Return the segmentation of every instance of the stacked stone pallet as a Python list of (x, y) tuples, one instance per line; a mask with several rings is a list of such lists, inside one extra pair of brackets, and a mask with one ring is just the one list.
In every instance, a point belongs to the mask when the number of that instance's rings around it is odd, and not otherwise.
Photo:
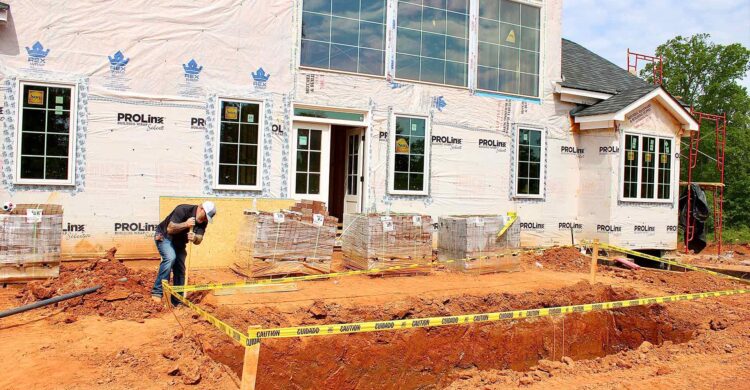
[[(330, 273), (330, 268), (338, 221), (336, 217), (329, 216), (324, 202), (301, 201), (289, 209), (276, 213), (244, 211), (244, 220), (238, 234), (238, 244), (239, 258), (235, 270), (248, 276), (259, 277), (282, 275), (296, 275)], [(314, 221), (317, 215), (322, 217), (322, 223)]]
[(351, 223), (345, 230), (342, 236), (342, 249), (345, 266), (352, 269), (367, 269), (384, 268), (401, 265), (420, 264), (427, 266), (434, 260), (432, 248), (432, 236), (434, 228), (430, 216), (415, 214), (384, 214), (370, 213), (368, 214), (354, 214), (350, 216)]
[(499, 238), (498, 234), (510, 220), (509, 216), (491, 215), (473, 215), (469, 216), (452, 216), (440, 218), (438, 238), (439, 261), (454, 260), (447, 265), (450, 269), (466, 273), (481, 274), (516, 271), (520, 270), (520, 257), (513, 253), (513, 249), (520, 247), (520, 225), (517, 219)]
[[(18, 205), (10, 212), (0, 213), (0, 282), (24, 281), (58, 276), (61, 257), (62, 226), (63, 210), (61, 205), (33, 204)], [(27, 215), (28, 210), (32, 210), (31, 214)]]

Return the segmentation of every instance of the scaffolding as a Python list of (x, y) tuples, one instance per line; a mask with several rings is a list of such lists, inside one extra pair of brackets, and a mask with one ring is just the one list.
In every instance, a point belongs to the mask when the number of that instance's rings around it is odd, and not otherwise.
[(663, 55), (653, 56), (632, 52), (628, 48), (627, 53), (627, 71), (637, 76), (638, 62), (640, 60), (653, 63), (652, 69), (653, 75), (653, 81), (654, 85), (662, 85), (663, 77)]
[(701, 152), (707, 157), (715, 160), (720, 182), (713, 183), (697, 182), (702, 188), (713, 191), (713, 219), (715, 240), (717, 244), (717, 253), (720, 257), (722, 250), (722, 241), (725, 169), (726, 125), (726, 112), (720, 115), (703, 113), (696, 111), (691, 107), (690, 112), (699, 124), (698, 130), (690, 133), (688, 157), (687, 182), (683, 183), (688, 187), (685, 235), (685, 252), (689, 253), (688, 244), (695, 236), (695, 225), (691, 218), (692, 207), (691, 203), (690, 188), (693, 183), (693, 170), (697, 164), (700, 142), (705, 136), (701, 137), (701, 128), (704, 121), (713, 122), (714, 126), (716, 157), (715, 159)]

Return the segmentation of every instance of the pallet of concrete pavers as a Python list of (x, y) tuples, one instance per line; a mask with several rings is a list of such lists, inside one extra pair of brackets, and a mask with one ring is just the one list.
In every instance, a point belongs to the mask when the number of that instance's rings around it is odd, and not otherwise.
[[(284, 275), (298, 275), (330, 273), (331, 263), (338, 219), (328, 215), (325, 205), (320, 202), (302, 201), (291, 208), (278, 212), (284, 219), (280, 223), (273, 213), (265, 212), (245, 211), (237, 242), (238, 260), (234, 268), (238, 273), (253, 277), (262, 277)], [(323, 215), (323, 225), (316, 225), (313, 220), (315, 215)]]
[(457, 216), (440, 217), (438, 236), (438, 261), (454, 260), (446, 265), (449, 269), (462, 272), (476, 274), (484, 274), (498, 272), (510, 272), (520, 270), (520, 256), (514, 255), (514, 249), (520, 248), (520, 225), (517, 218), (499, 238), (498, 234), (511, 219), (509, 216), (495, 215), (461, 215)]
[(0, 212), (0, 282), (19, 282), (37, 279), (44, 279), (58, 276), (61, 259), (62, 224), (63, 212), (62, 206), (50, 204), (19, 204), (10, 212)]
[(430, 215), (410, 214), (386, 214), (369, 213), (367, 214), (351, 214), (347, 219), (351, 221), (342, 235), (342, 248), (344, 264), (347, 268), (362, 270), (369, 270), (377, 268), (384, 268), (401, 265), (424, 264), (423, 268), (406, 270), (404, 273), (425, 272), (434, 259), (432, 248), (432, 237), (434, 229)]

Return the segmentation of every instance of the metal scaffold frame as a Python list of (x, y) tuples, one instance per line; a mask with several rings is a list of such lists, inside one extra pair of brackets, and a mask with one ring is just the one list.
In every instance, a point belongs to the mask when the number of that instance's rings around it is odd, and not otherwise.
[(633, 52), (628, 49), (627, 52), (627, 71), (637, 76), (638, 60), (641, 60), (653, 63), (652, 72), (653, 70), (653, 83), (656, 85), (662, 85), (663, 77), (663, 55), (655, 56), (651, 56)]
[[(691, 132), (688, 159), (687, 187), (689, 192), (693, 181), (693, 169), (697, 164), (700, 142), (702, 138), (700, 130), (704, 121), (712, 121), (714, 125), (716, 155), (715, 159), (720, 181), (709, 186), (714, 190), (713, 205), (713, 218), (715, 237), (717, 244), (717, 254), (721, 255), (722, 249), (723, 209), (724, 202), (725, 160), (726, 134), (726, 112), (720, 115), (703, 113), (696, 111), (691, 106), (691, 113), (699, 124), (698, 131)], [(691, 218), (692, 207), (691, 202), (691, 197), (688, 191), (687, 198), (687, 207), (685, 237), (685, 252), (689, 252), (688, 243), (695, 237), (695, 226)]]

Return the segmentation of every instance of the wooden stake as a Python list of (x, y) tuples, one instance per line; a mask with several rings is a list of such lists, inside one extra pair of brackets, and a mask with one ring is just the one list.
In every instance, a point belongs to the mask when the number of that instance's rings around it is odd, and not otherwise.
[[(258, 341), (255, 345), (245, 348), (245, 352), (243, 364), (243, 370), (241, 380), (240, 390), (254, 390), (256, 385), (257, 371), (260, 348), (260, 342)], [(259, 326), (252, 326), (248, 328), (248, 335), (254, 330), (259, 329)]]
[(169, 309), (172, 308), (171, 299), (171, 295), (170, 295), (166, 286), (166, 283), (163, 283), (163, 299), (165, 307), (165, 308)]
[(595, 281), (595, 276), (597, 268), (599, 253), (599, 240), (595, 239), (593, 243), (593, 249), (591, 259), (592, 259), (591, 263), (590, 272), (590, 282), (593, 284)]

